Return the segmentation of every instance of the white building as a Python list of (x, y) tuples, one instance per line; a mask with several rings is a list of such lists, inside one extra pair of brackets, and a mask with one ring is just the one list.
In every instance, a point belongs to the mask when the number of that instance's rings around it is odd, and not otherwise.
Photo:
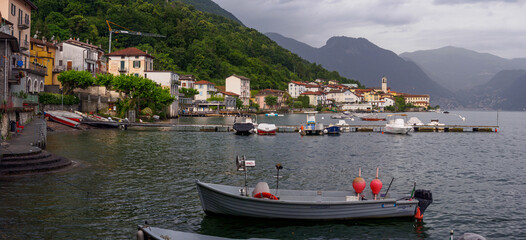
[(145, 71), (145, 78), (151, 79), (153, 81), (161, 85), (161, 86), (170, 90), (170, 94), (175, 98), (174, 102), (169, 106), (168, 117), (178, 117), (179, 105), (179, 74), (169, 71)]
[(309, 97), (309, 105), (314, 106), (320, 105), (327, 104), (327, 98), (325, 93), (320, 91), (314, 92), (312, 92), (308, 91), (310, 92), (305, 92), (300, 95)]
[(91, 72), (94, 77), (97, 73), (101, 73), (101, 65), (106, 63), (101, 63), (101, 58), (104, 52), (100, 47), (87, 43), (72, 39), (70, 39), (65, 41), (57, 43), (56, 46), (57, 48), (55, 56), (55, 67), (54, 72), (60, 72), (69, 70), (86, 71)]
[(307, 91), (305, 87), (306, 84), (301, 82), (293, 81), (291, 81), (288, 85), (288, 92), (291, 96), (292, 98), (296, 98), (300, 96), (303, 93)]
[(327, 99), (332, 100), (336, 103), (355, 103), (360, 101), (360, 98), (354, 94), (354, 93), (349, 90), (345, 89), (339, 89), (337, 90), (332, 90), (327, 93)]
[(209, 98), (213, 96), (217, 91), (215, 87), (215, 84), (212, 83), (207, 81), (202, 80), (194, 83), (194, 89), (198, 90), (199, 92), (198, 94), (194, 96), (194, 100), (201, 100), (205, 101)]
[(193, 88), (196, 80), (194, 76), (192, 75), (180, 75), (179, 79), (181, 84), (180, 83), (181, 88)]
[(227, 78), (226, 77), (225, 83), (226, 81), (225, 91), (230, 92), (232, 92), (240, 95), (240, 100), (242, 100), (244, 106), (248, 106), (250, 102), (250, 79), (243, 76), (239, 76), (234, 74)]
[(354, 103), (356, 104), (346, 104), (341, 107), (342, 110), (347, 111), (371, 111), (373, 106), (372, 105), (371, 103), (366, 103), (358, 104)]

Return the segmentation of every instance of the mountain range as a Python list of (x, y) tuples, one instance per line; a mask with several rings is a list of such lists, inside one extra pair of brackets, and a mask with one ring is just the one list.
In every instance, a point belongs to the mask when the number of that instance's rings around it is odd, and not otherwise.
[(413, 94), (428, 94), (432, 96), (431, 100), (433, 104), (439, 104), (445, 106), (455, 106), (454, 94), (450, 91), (435, 82), (413, 62), (405, 60), (393, 52), (379, 47), (364, 38), (337, 37), (333, 37), (328, 40), (325, 45), (319, 48), (315, 48), (290, 38), (288, 38), (276, 33), (266, 33), (266, 35), (281, 46), (309, 61), (321, 64), (325, 69), (337, 71), (343, 76), (360, 81), (363, 84), (368, 87), (379, 87), (381, 84), (381, 77), (386, 76), (388, 80), (388, 85), (393, 91), (402, 92)]
[(488, 83), (498, 72), (505, 70), (514, 70), (521, 69), (526, 70), (526, 58), (514, 59), (507, 59), (486, 53), (481, 53), (462, 48), (449, 46), (438, 49), (419, 51), (408, 53), (403, 53), (399, 56), (409, 61), (413, 61), (434, 80), (442, 85), (452, 91), (465, 90)]

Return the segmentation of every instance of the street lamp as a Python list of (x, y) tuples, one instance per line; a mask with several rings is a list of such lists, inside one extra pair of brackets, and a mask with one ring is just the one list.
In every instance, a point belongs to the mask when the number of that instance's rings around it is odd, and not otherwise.
[(61, 87), (59, 90), (61, 94), (61, 108), (63, 111), (63, 90)]

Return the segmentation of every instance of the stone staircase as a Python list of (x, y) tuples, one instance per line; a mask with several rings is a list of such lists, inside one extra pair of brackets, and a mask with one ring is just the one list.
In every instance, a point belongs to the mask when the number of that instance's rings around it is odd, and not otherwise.
[(54, 155), (46, 151), (36, 147), (32, 147), (29, 151), (14, 153), (4, 153), (0, 161), (0, 177), (21, 175), (30, 174), (49, 172), (55, 171), (72, 165), (72, 161), (59, 156)]

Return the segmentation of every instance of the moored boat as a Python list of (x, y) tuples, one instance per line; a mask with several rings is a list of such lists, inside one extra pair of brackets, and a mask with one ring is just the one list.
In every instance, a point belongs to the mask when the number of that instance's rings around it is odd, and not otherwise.
[(303, 112), (308, 115), (307, 116), (307, 121), (305, 126), (301, 125), (299, 133), (302, 135), (323, 135), (325, 131), (324, 125), (320, 123), (316, 123), (316, 111), (311, 111), (313, 112)]
[(179, 239), (202, 240), (230, 240), (230, 238), (226, 238), (200, 234), (164, 229), (156, 227), (152, 227), (147, 225), (139, 225), (137, 233), (137, 240), (148, 240), (152, 239), (156, 240)]
[(285, 116), (282, 114), (280, 114), (273, 112), (269, 113), (266, 113), (265, 116)]
[(365, 116), (359, 118), (363, 121), (386, 121), (386, 118), (383, 118), (376, 115), (369, 115)]
[(249, 135), (253, 133), (254, 133), (255, 127), (254, 122), (253, 122), (251, 117), (249, 116), (238, 116), (234, 119), (234, 123), (233, 128), (235, 132), (235, 134), (240, 135)]
[(52, 110), (50, 111), (45, 111), (46, 114), (50, 114), (54, 116), (57, 116), (69, 119), (70, 120), (77, 122), (79, 122), (81, 121), (83, 117), (80, 115), (76, 113), (63, 110)]
[(391, 119), (389, 119), (388, 123), (385, 124), (384, 131), (385, 133), (398, 134), (408, 134), (413, 128), (412, 126), (408, 125), (405, 121), (403, 117), (408, 116), (405, 114), (393, 114), (387, 116)]
[(275, 124), (261, 123), (257, 125), (256, 130), (258, 135), (275, 135), (278, 129)]
[(44, 112), (44, 115), (49, 119), (55, 122), (57, 122), (70, 127), (74, 128), (78, 128), (79, 124), (80, 123), (61, 116), (52, 114), (53, 113), (45, 112)]
[[(238, 170), (245, 171), (245, 187), (208, 183), (196, 181), (197, 188), (203, 210), (208, 214), (216, 214), (240, 217), (248, 217), (264, 219), (320, 220), (372, 219), (381, 218), (413, 217), (421, 219), (425, 210), (432, 202), (432, 196), (430, 191), (421, 189), (414, 191), (414, 195), (410, 196), (397, 195), (388, 193), (378, 194), (381, 188), (381, 183), (378, 189), (371, 187), (376, 192), (374, 196), (360, 193), (365, 187), (365, 181), (361, 190), (335, 191), (270, 189), (267, 183), (260, 182), (253, 188), (247, 187), (246, 178), (246, 170), (248, 166), (242, 158), (237, 157)], [(275, 186), (279, 186), (279, 169), (277, 164), (278, 171), (278, 182)], [(255, 165), (255, 161), (251, 161), (251, 166)]]
[(331, 125), (333, 124), (329, 125), (326, 129), (326, 133), (330, 135), (339, 135), (341, 130), (341, 127), (337, 125)]

